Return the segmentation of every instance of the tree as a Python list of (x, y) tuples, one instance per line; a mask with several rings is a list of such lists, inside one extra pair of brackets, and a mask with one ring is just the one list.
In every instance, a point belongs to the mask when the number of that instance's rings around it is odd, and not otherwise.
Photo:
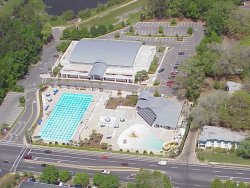
[(135, 76), (135, 80), (138, 81), (144, 81), (148, 79), (148, 75), (147, 71), (143, 70), (142, 71), (138, 71)]
[(108, 31), (113, 31), (114, 29), (114, 25), (112, 24), (111, 23), (108, 27)]
[(219, 111), (219, 107), (226, 99), (230, 98), (229, 97), (225, 91), (214, 91), (202, 96), (198, 99), (198, 103), (191, 111), (191, 116), (193, 120), (193, 123), (198, 126), (209, 125), (219, 125), (220, 119), (218, 109)]
[(107, 29), (105, 25), (100, 25), (97, 27), (97, 31), (98, 35), (103, 35), (107, 33)]
[(74, 185), (79, 185), (84, 187), (88, 185), (89, 183), (89, 175), (87, 173), (83, 172), (81, 173), (76, 173), (75, 176), (74, 181)]
[(94, 26), (93, 25), (90, 29), (90, 35), (93, 37), (97, 37), (98, 36), (98, 32), (96, 27)]
[(250, 127), (250, 107), (249, 109), (250, 103), (250, 94), (249, 94), (244, 91), (238, 91), (233, 94), (233, 96), (226, 100), (219, 106), (219, 110), (218, 110), (220, 118), (220, 122), (223, 127), (226, 127), (231, 128), (236, 130), (245, 129), (249, 129)]
[(211, 184), (210, 188), (223, 188), (224, 187), (223, 184), (220, 179), (216, 178)]
[(136, 176), (135, 183), (137, 186), (137, 188), (150, 188), (154, 187), (161, 188), (171, 188), (172, 186), (169, 179), (166, 175), (164, 175), (160, 172), (156, 171), (152, 172), (152, 171), (140, 169), (139, 173)]
[(50, 165), (48, 166), (47, 166), (44, 168), (42, 173), (40, 177), (40, 181), (44, 183), (50, 184), (54, 184), (56, 183), (58, 178), (59, 178), (59, 174), (58, 171), (55, 166)]
[(74, 18), (74, 14), (73, 10), (68, 10), (64, 12), (63, 11), (62, 17), (64, 20), (69, 21), (73, 19)]
[(194, 34), (193, 33), (193, 28), (191, 27), (190, 26), (187, 30), (187, 34), (190, 35)]
[(93, 180), (94, 185), (96, 185), (101, 188), (118, 188), (119, 186), (119, 182), (117, 177), (112, 175), (107, 175), (99, 173), (98, 173), (94, 175)]
[(44, 42), (46, 42), (50, 39), (52, 35), (52, 31), (51, 26), (49, 23), (46, 23), (46, 25), (45, 23), (41, 32), (42, 36)]
[(60, 171), (59, 172), (59, 176), (60, 182), (61, 180), (64, 184), (65, 183), (71, 179), (71, 178), (70, 174), (68, 170), (62, 170)]
[(130, 25), (129, 28), (129, 32), (132, 33), (134, 32), (134, 29), (132, 25)]
[(147, 0), (146, 5), (146, 9), (147, 15), (151, 18), (163, 18), (165, 15), (165, 11), (167, 7), (167, 5), (166, 0), (157, 0), (151, 1), (153, 0)]
[(82, 18), (86, 18), (91, 16), (91, 11), (88, 7), (87, 9), (79, 11), (78, 14), (79, 17)]
[(164, 34), (164, 30), (163, 26), (160, 25), (158, 28), (158, 33), (160, 34)]
[(241, 158), (250, 159), (250, 138), (247, 139), (241, 142), (236, 150), (237, 155), (243, 157)]

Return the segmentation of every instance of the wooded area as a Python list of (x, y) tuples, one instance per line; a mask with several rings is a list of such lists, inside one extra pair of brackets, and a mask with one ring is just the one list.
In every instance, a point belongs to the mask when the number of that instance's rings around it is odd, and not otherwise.
[(36, 64), (40, 58), (40, 54), (42, 47), (44, 43), (50, 35), (50, 27), (47, 27), (42, 20), (35, 11), (36, 6), (34, 6), (32, 0), (27, 0), (16, 8), (12, 16), (7, 18), (0, 18), (0, 68), (0, 103), (2, 102), (6, 94), (10, 90), (22, 90), (20, 87), (16, 86), (16, 82), (24, 76), (27, 72), (30, 64)]

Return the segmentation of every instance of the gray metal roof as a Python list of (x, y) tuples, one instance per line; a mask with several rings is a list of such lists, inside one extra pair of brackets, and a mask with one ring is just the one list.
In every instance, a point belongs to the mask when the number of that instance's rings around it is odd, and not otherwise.
[(109, 66), (111, 66), (132, 67), (137, 54), (139, 50), (143, 44), (142, 42), (134, 41), (135, 42), (127, 41), (104, 40), (102, 39), (81, 39), (76, 45), (69, 59), (70, 62), (74, 63), (78, 63), (93, 64), (97, 62), (102, 62)]
[(245, 139), (248, 133), (240, 132), (233, 131), (227, 128), (212, 126), (204, 126), (202, 129), (202, 131), (198, 139), (199, 141), (216, 140), (220, 140), (233, 142), (237, 142), (241, 141)]
[(172, 128), (176, 128), (179, 118), (182, 108), (183, 104), (176, 99), (170, 99), (162, 97), (157, 97), (149, 96), (147, 100), (144, 99), (139, 97), (139, 99), (136, 106), (140, 108), (149, 108), (157, 115), (156, 119), (154, 123), (155, 124)]
[(100, 76), (98, 77), (102, 78), (107, 68), (107, 66), (103, 63), (98, 63), (100, 62), (96, 63), (95, 63), (92, 68), (90, 72), (89, 73), (90, 78), (92, 76)]

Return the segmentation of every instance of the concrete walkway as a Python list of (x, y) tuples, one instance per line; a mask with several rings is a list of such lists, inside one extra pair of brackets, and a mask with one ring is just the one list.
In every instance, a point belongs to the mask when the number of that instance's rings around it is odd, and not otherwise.
[(178, 161), (182, 163), (191, 164), (201, 164), (201, 162), (197, 159), (195, 150), (198, 136), (199, 132), (199, 129), (190, 129), (189, 133), (186, 139), (185, 144), (183, 148), (182, 153), (177, 157), (176, 161)]

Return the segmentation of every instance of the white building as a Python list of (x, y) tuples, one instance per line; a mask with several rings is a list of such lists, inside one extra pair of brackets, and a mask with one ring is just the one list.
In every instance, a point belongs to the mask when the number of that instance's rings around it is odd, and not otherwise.
[(229, 129), (220, 127), (210, 126), (204, 126), (200, 135), (199, 136), (197, 146), (198, 144), (198, 148), (206, 149), (207, 148), (218, 148), (231, 149), (234, 145), (236, 148), (238, 143), (246, 138), (247, 134), (243, 132), (239, 132), (233, 131)]
[(72, 41), (68, 48), (60, 60), (60, 63), (63, 67), (60, 73), (63, 78), (89, 79), (121, 82), (134, 83), (135, 77), (136, 72), (143, 70), (148, 71), (151, 63), (153, 59), (156, 52), (156, 47), (154, 46), (145, 45), (141, 42), (135, 41), (106, 40), (100, 39), (83, 39), (79, 41)]

